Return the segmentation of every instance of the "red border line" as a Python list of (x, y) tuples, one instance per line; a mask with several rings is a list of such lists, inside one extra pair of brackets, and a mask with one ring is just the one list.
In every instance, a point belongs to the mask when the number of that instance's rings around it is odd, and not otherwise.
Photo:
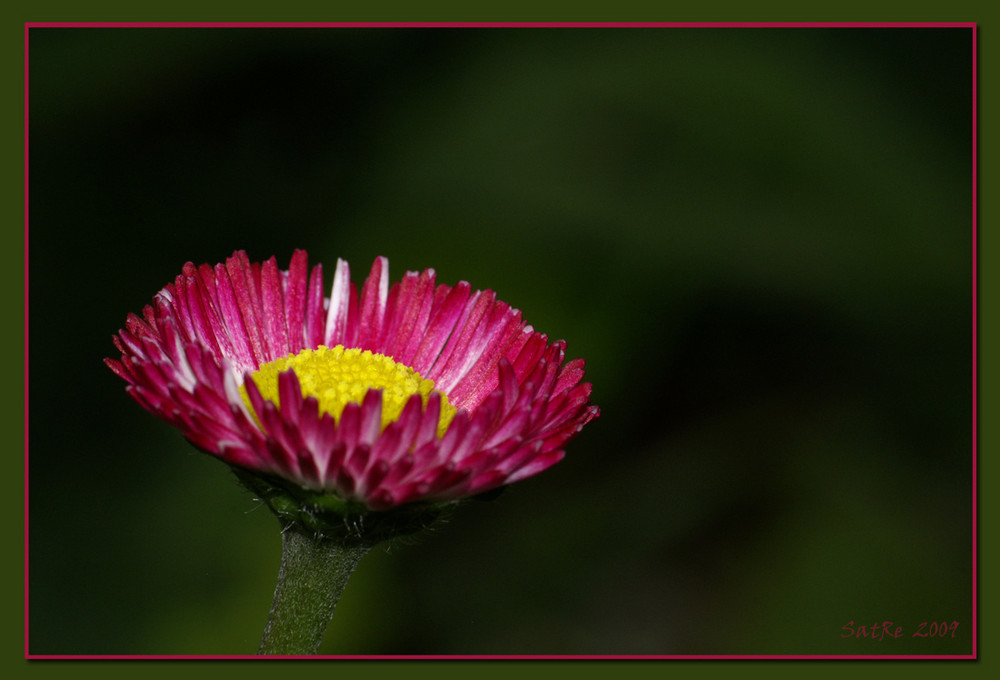
[(27, 658), (34, 660), (50, 659), (55, 660), (284, 660), (312, 659), (345, 660), (975, 660), (974, 655), (825, 655), (764, 655), (590, 655), (452, 655), (430, 654), (425, 655), (310, 655), (306, 656), (290, 655), (257, 656), (253, 655), (178, 655), (174, 656), (152, 655), (35, 655)]
[(29, 238), (29, 112), (28, 61), (29, 56), (28, 43), (29, 32), (27, 23), (25, 27), (24, 46), (24, 589), (25, 655), (29, 650), (29, 586), (29, 545), (28, 541), (29, 529), (29, 454), (29, 329), (29, 262), (28, 258)]
[(977, 651), (978, 629), (977, 625), (978, 597), (978, 478), (977, 474), (978, 462), (978, 341), (977, 337), (978, 333), (978, 217), (978, 153), (977, 149), (978, 135), (978, 110), (977, 26), (972, 27), (972, 74), (973, 78), (972, 109), (972, 231), (973, 240), (972, 275), (972, 302), (973, 312), (972, 345), (972, 440), (973, 444), (972, 459), (972, 532), (973, 548), (972, 573), (972, 655), (976, 655)]
[[(384, 660), (787, 660), (976, 660), (978, 635), (978, 520), (977, 467), (978, 461), (978, 317), (978, 221), (977, 217), (978, 199), (978, 87), (978, 25), (973, 22), (809, 22), (538, 22), (293, 22), (25, 22), (24, 49), (24, 407), (24, 589), (25, 660), (225, 660), (248, 659), (269, 660), (298, 659)], [(356, 655), (276, 656), (236, 655), (33, 655), (29, 653), (29, 515), (28, 456), (29, 420), (28, 406), (29, 386), (29, 112), (29, 28), (430, 28), (446, 28), (972, 28), (973, 111), (972, 116), (972, 229), (973, 245), (972, 274), (973, 329), (972, 406), (973, 474), (972, 653), (967, 655), (889, 655), (885, 654), (805, 655), (725, 655)]]
[(374, 28), (401, 27), (424, 28), (434, 27), (455, 28), (638, 28), (907, 28), (976, 27), (975, 22), (747, 22), (743, 23), (737, 22), (28, 22), (26, 27), (62, 27), (85, 28), (91, 27), (146, 28), (329, 28)]

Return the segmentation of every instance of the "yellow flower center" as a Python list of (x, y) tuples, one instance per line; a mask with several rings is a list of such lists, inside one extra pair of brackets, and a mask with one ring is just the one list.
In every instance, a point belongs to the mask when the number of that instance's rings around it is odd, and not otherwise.
[[(406, 402), (413, 394), (420, 394), (425, 407), (435, 382), (423, 378), (417, 371), (386, 356), (355, 348), (347, 349), (339, 345), (333, 348), (320, 346), (313, 350), (307, 349), (263, 365), (251, 375), (263, 398), (279, 405), (278, 374), (293, 368), (302, 388), (303, 397), (312, 396), (318, 400), (320, 412), (330, 413), (338, 422), (347, 403), (361, 403), (368, 389), (382, 389), (382, 428), (398, 419)], [(438, 437), (443, 436), (457, 410), (441, 392), (441, 412), (438, 427)], [(252, 414), (253, 409), (243, 385), (239, 389)]]

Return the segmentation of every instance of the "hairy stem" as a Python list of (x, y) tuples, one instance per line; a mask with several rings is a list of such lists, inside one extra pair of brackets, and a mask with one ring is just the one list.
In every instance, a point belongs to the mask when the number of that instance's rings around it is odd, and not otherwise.
[(264, 631), (258, 654), (265, 655), (308, 655), (317, 653), (336, 606), (356, 565), (372, 546), (366, 543), (319, 536), (296, 523), (288, 523), (282, 533), (283, 544), (281, 565), (271, 610)]

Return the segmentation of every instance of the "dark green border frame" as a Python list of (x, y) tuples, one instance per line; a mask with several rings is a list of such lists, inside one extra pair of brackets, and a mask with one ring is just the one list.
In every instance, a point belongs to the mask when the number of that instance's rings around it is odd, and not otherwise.
[[(242, 2), (237, 10), (190, 2), (174, 2), (163, 8), (104, 2), (98, 7), (59, 2), (20, 7), (8, 12), (17, 18), (7, 23), (9, 58), (9, 90), (17, 90), (16, 100), (3, 108), (12, 119), (4, 144), (8, 165), (19, 164), (6, 188), (16, 215), (23, 215), (23, 39), (25, 22), (74, 21), (422, 21), (836, 21), (977, 22), (978, 47), (978, 302), (979, 528), (978, 573), (988, 575), (996, 563), (996, 546), (986, 540), (996, 512), (988, 490), (996, 476), (990, 457), (996, 369), (991, 356), (982, 350), (995, 345), (1000, 309), (994, 303), (998, 286), (991, 265), (997, 254), (989, 200), (994, 144), (987, 121), (994, 108), (995, 51), (990, 47), (990, 17), (983, 2), (950, 3), (946, 6), (874, 6), (870, 3), (838, 3), (835, 10), (815, 6), (771, 4), (767, 7), (731, 3), (667, 8), (650, 2), (620, 2), (610, 6), (572, 4), (564, 8), (521, 2), (496, 3), (495, 7), (477, 4), (440, 3), (415, 5), (399, 2), (350, 7), (314, 2), (261, 5), (260, 11)], [(364, 677), (415, 676), (499, 678), (514, 674), (546, 675), (569, 673), (602, 678), (611, 672), (638, 679), (676, 673), (689, 677), (713, 677), (717, 674), (803, 673), (802, 663), (810, 663), (809, 673), (824, 677), (839, 677), (846, 672), (883, 673), (902, 670), (908, 674), (940, 676), (940, 663), (903, 662), (609, 661), (320, 661), (304, 663), (290, 674), (332, 674)], [(173, 677), (178, 673), (201, 675), (259, 677), (289, 673), (292, 663), (277, 661), (281, 668), (253, 661), (210, 662), (203, 661), (140, 662), (23, 660), (23, 617), (18, 623), (5, 638), (11, 648), (5, 660), (18, 677), (117, 676)], [(10, 581), (19, 584), (9, 590), (7, 612), (23, 612), (23, 495), (15, 491), (6, 495), (8, 531), (17, 545), (6, 562)], [(979, 579), (978, 655), (990, 661), (990, 625), (984, 626), (996, 598), (989, 579)], [(4, 272), (4, 307), (16, 315), (23, 312), (24, 268), (13, 267)], [(9, 251), (24, 252), (24, 235), (19, 221), (2, 236)], [(23, 410), (5, 409), (5, 429), (23, 431)], [(984, 660), (948, 662), (948, 672), (981, 671)], [(23, 352), (23, 337), (16, 334), (5, 336), (6, 353)]]

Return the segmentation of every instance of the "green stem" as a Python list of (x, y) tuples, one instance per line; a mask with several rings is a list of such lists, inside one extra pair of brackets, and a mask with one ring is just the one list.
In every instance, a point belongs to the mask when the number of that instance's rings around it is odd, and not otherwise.
[(287, 523), (282, 534), (283, 544), (281, 565), (271, 610), (267, 621), (258, 653), (264, 655), (307, 655), (317, 653), (336, 606), (351, 574), (360, 560), (371, 549), (371, 544), (319, 536), (296, 523)]

